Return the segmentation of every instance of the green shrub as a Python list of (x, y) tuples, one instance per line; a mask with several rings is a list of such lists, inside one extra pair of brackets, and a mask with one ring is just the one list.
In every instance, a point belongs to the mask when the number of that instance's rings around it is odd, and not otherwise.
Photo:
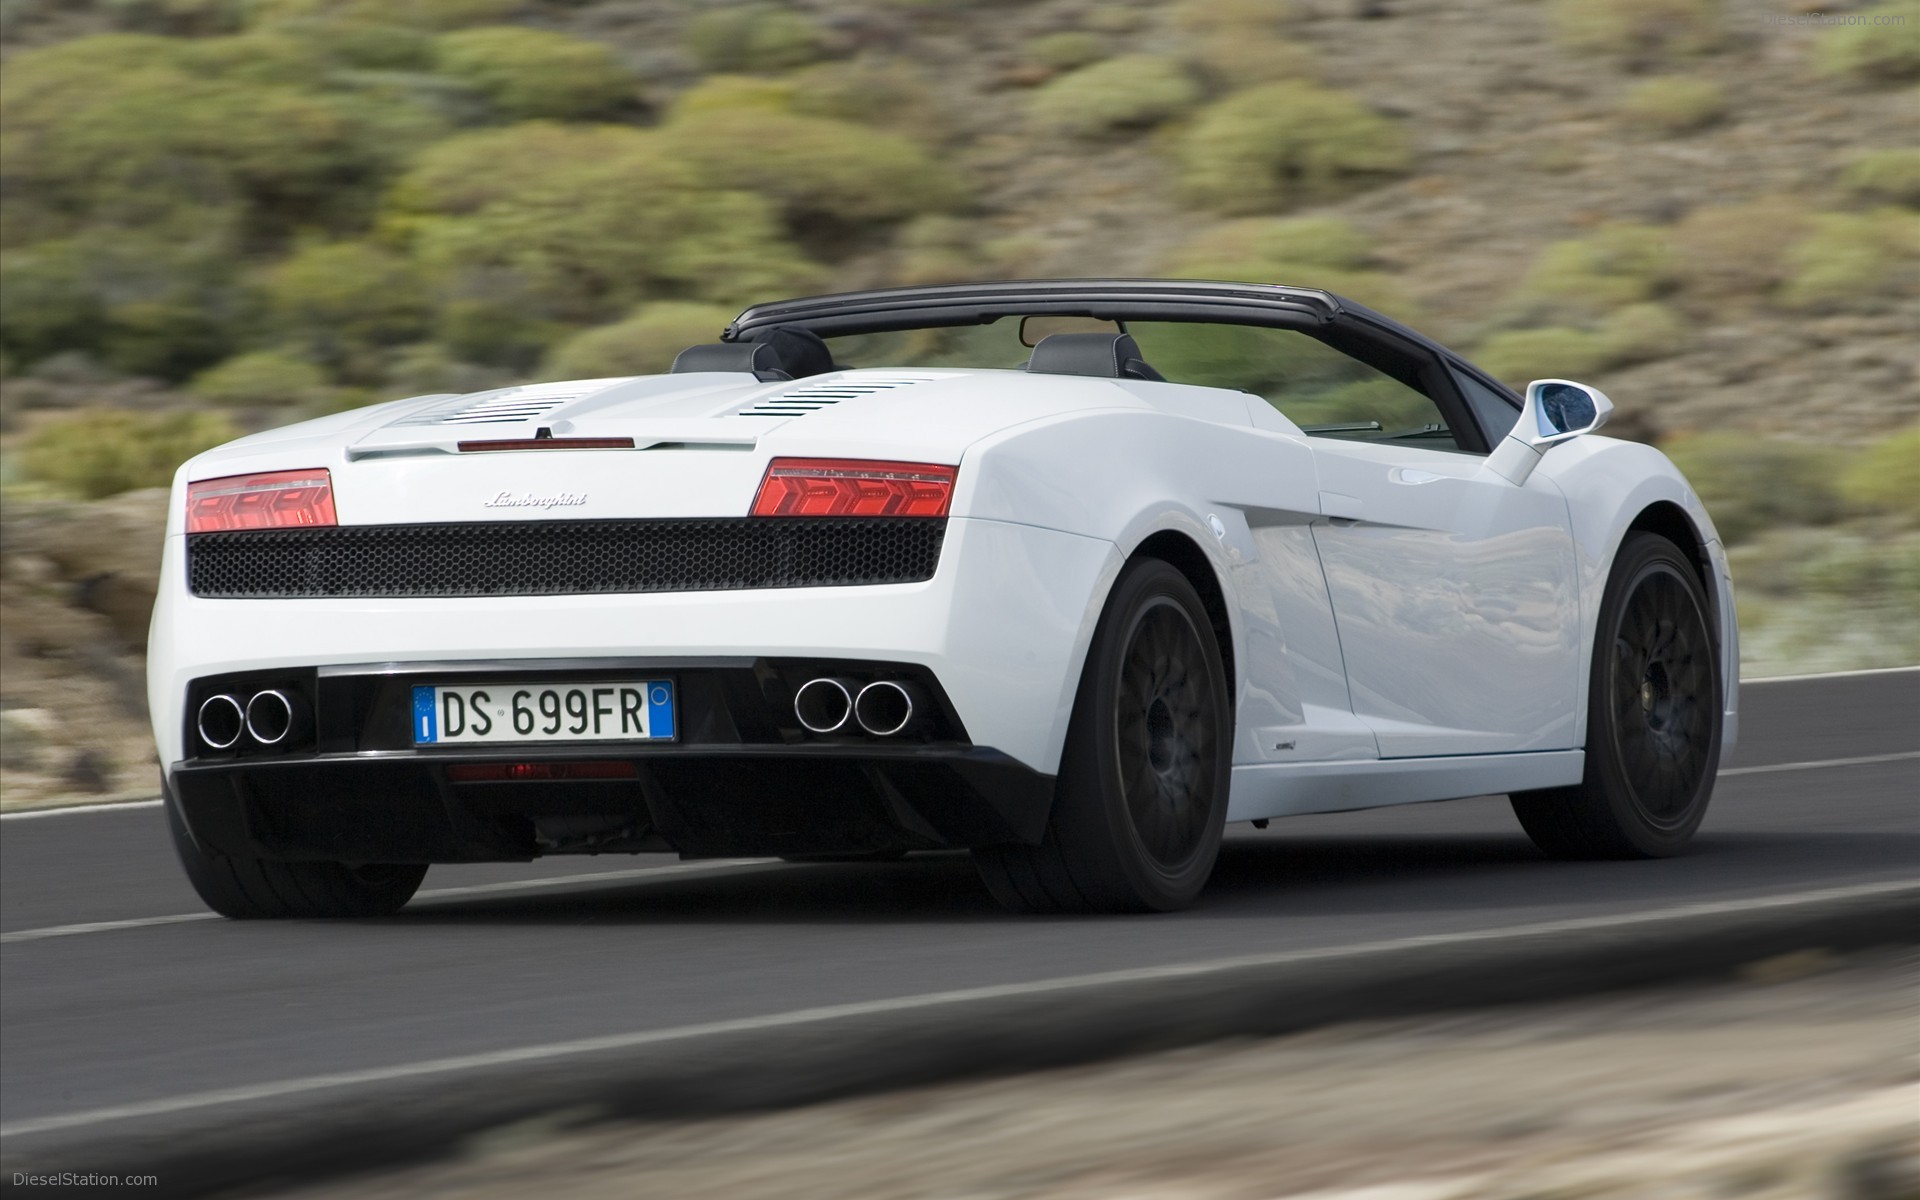
[(324, 374), (312, 362), (281, 352), (263, 349), (234, 356), (194, 377), (189, 386), (194, 393), (213, 404), (236, 408), (304, 406), (324, 399), (328, 391)]
[[(528, 317), (574, 324), (598, 323), (647, 299), (675, 296), (730, 301), (801, 289), (816, 280), (813, 269), (786, 238), (770, 200), (743, 192), (718, 189), (660, 133), (607, 126), (582, 127), (531, 123), (450, 138), (426, 151), (390, 195), (389, 230), (411, 239), (417, 258), (449, 294), (512, 298)], [(758, 113), (719, 113), (712, 116), (764, 120)]]
[(686, 47), (707, 71), (777, 71), (805, 65), (827, 56), (830, 48), (824, 33), (811, 17), (794, 11), (752, 6), (723, 8), (702, 13), (689, 23), (685, 36)]
[(1653, 298), (1665, 291), (1674, 279), (1667, 231), (1648, 226), (1626, 222), (1607, 225), (1586, 236), (1550, 244), (1538, 254), (1519, 290), (1524, 298), (1554, 302), (1572, 311), (1594, 313)]
[(1646, 81), (1632, 89), (1623, 100), (1620, 111), (1627, 124), (1644, 132), (1662, 136), (1672, 136), (1694, 132), (1718, 123), (1727, 113), (1727, 99), (1721, 86), (1709, 80), (1669, 77)]
[(1799, 201), (1785, 197), (1764, 197), (1739, 204), (1696, 208), (1668, 232), (1666, 240), (1671, 258), (1650, 260), (1656, 283), (1668, 267), (1686, 295), (1711, 311), (1723, 311), (1726, 305), (1764, 300), (1788, 275), (1784, 250), (1810, 231), (1809, 214)]
[(1290, 80), (1314, 80), (1318, 73), (1314, 54), (1278, 36), (1290, 16), (1285, 0), (1190, 0), (1175, 7), (1173, 23), (1182, 36), (1176, 44), (1181, 56), (1215, 85), (1239, 87)]
[(676, 160), (696, 170), (713, 188), (750, 192), (778, 203), (793, 222), (820, 219), (849, 223), (894, 220), (920, 213), (950, 209), (965, 197), (962, 180), (910, 138), (825, 118), (767, 112), (712, 109), (684, 114), (676, 112), (661, 133)]
[(1030, 40), (1024, 48), (1024, 57), (1029, 61), (1055, 70), (1070, 71), (1096, 63), (1108, 56), (1106, 41), (1096, 34), (1080, 31), (1066, 31), (1043, 36)]
[(1910, 294), (1920, 286), (1920, 223), (1911, 212), (1890, 208), (1862, 214), (1822, 214), (1813, 218), (1813, 232), (1786, 252), (1790, 275), (1780, 292), (1780, 299), (1790, 307), (1832, 311), (1877, 309), (1889, 298)]
[[(25, 253), (30, 260), (47, 254), (56, 277), (39, 279), (42, 286), (58, 281), (69, 289), (60, 302), (82, 304), (88, 324), (66, 326), (57, 348), (92, 351), (120, 373), (180, 380), (227, 355), (246, 310), (246, 298), (238, 283), (233, 252), (216, 227), (214, 236), (196, 239), (186, 230), (168, 236), (136, 230), (96, 229), (65, 242), (44, 243)], [(34, 295), (16, 295), (20, 281), (10, 275), (0, 289), (0, 302), (8, 313), (36, 302)]]
[(1912, 208), (1920, 207), (1920, 149), (1907, 148), (1868, 152), (1857, 157), (1849, 163), (1842, 175), (1843, 184), (1853, 196), (1869, 201), (1897, 203)]
[(626, 320), (580, 333), (558, 346), (548, 358), (544, 374), (554, 378), (595, 378), (667, 372), (677, 354), (688, 346), (715, 341), (734, 315), (733, 310), (699, 304), (664, 302), (645, 306)]
[(1127, 55), (1078, 70), (1049, 82), (1034, 95), (1029, 109), (1038, 123), (1083, 137), (1150, 128), (1192, 107), (1201, 98), (1198, 85), (1177, 62), (1149, 55)]
[(1185, 185), (1200, 203), (1226, 213), (1268, 210), (1333, 198), (1405, 172), (1412, 163), (1412, 152), (1401, 128), (1348, 95), (1303, 82), (1284, 82), (1249, 89), (1213, 104), (1201, 112), (1184, 138)]
[(1823, 73), (1871, 84), (1894, 84), (1920, 79), (1920, 3), (1903, 0), (1851, 15), (1855, 23), (1825, 31), (1816, 48), (1816, 62)]
[(1558, 39), (1568, 50), (1606, 54), (1637, 60), (1699, 53), (1713, 49), (1720, 42), (1721, 22), (1717, 0), (1556, 0), (1553, 13)]
[(1518, 390), (1537, 378), (1587, 378), (1604, 368), (1610, 357), (1611, 351), (1603, 335), (1572, 327), (1547, 327), (1496, 333), (1481, 342), (1472, 359), (1484, 370)]
[(357, 241), (306, 246), (278, 264), (268, 276), (267, 289), (276, 325), (285, 336), (308, 347), (324, 361), (335, 358), (347, 349), (414, 340), (424, 329), (429, 310), (422, 286), (410, 263), (374, 245)]
[(674, 99), (673, 115), (683, 118), (716, 111), (792, 112), (795, 103), (796, 87), (792, 79), (772, 79), (745, 75), (717, 74), (706, 77)]
[(1229, 222), (1204, 232), (1185, 243), (1174, 257), (1184, 261), (1203, 260), (1298, 263), (1340, 269), (1353, 269), (1367, 265), (1371, 252), (1368, 238), (1350, 222), (1338, 217), (1306, 217), (1283, 219), (1255, 218)]
[(1661, 446), (1700, 495), (1725, 541), (1738, 543), (1775, 527), (1825, 525), (1839, 519), (1845, 508), (1836, 485), (1838, 454), (1825, 446), (1732, 433), (1703, 433), (1674, 438)]
[(65, 349), (85, 349), (97, 345), (103, 307), (93, 288), (83, 248), (71, 241), (47, 241), (0, 255), (0, 277), (6, 282), (0, 288), (0, 347), (19, 362), (27, 365)]
[(1839, 486), (1842, 496), (1859, 508), (1894, 515), (1911, 524), (1920, 525), (1920, 423), (1883, 439), (1851, 459), (1840, 477)]
[(1607, 368), (1654, 360), (1675, 354), (1685, 347), (1688, 322), (1665, 305), (1650, 302), (1625, 306), (1608, 315), (1599, 332), (1606, 359), (1600, 366)]
[(1235, 35), (1222, 33), (1212, 35), (1183, 44), (1181, 57), (1215, 88), (1232, 89), (1286, 81), (1316, 82), (1320, 74), (1320, 64), (1313, 52), (1292, 42), (1255, 33)]
[(456, 360), (519, 373), (531, 371), (551, 346), (569, 332), (569, 324), (543, 313), (539, 305), (527, 303), (522, 281), (513, 277), (488, 279), (487, 273), (479, 272), (457, 277), (456, 294), (439, 305), (432, 336)]
[(609, 46), (543, 30), (505, 26), (470, 29), (442, 35), (436, 47), (439, 71), (486, 94), (501, 114), (511, 119), (581, 119), (611, 112), (634, 97), (635, 80)]
[(1358, 228), (1337, 217), (1281, 219), (1251, 218), (1228, 222), (1189, 239), (1164, 261), (1167, 275), (1313, 287), (1332, 291), (1412, 321), (1412, 306), (1395, 280), (1374, 268), (1369, 240)]
[(458, 359), (438, 343), (426, 342), (403, 348), (392, 356), (379, 394), (387, 398), (398, 398), (439, 393), (470, 393), (505, 386), (515, 382), (515, 376), (506, 371)]
[(52, 420), (36, 429), (23, 443), (19, 459), (25, 475), (86, 499), (98, 499), (135, 488), (168, 486), (178, 465), (194, 455), (239, 436), (239, 431), (225, 415), (206, 412), (147, 413), (122, 410), (94, 410)]
[(922, 74), (899, 62), (859, 60), (849, 63), (824, 63), (784, 77), (791, 88), (791, 110), (802, 115), (824, 117), (893, 129), (925, 142), (943, 136), (951, 120), (938, 97), (929, 90)]
[(104, 0), (100, 6), (119, 28), (181, 36), (204, 36), (233, 31), (241, 26), (243, 4), (240, 0)]
[(86, 38), (14, 55), (0, 80), (0, 118), (8, 133), (6, 160), (9, 188), (27, 193), (79, 223), (100, 222), (127, 228), (175, 223), (188, 229), (226, 223), (225, 212), (244, 210), (257, 231), (357, 219), (398, 162), (440, 128), (433, 114), (397, 101), (309, 91), (213, 74), (200, 58), (207, 44), (174, 39), (115, 35)]
[(524, 0), (308, 0), (246, 0), (249, 23), (256, 26), (290, 22), (350, 24), (395, 24), (423, 30), (442, 31), (471, 25), (496, 24), (524, 6)]

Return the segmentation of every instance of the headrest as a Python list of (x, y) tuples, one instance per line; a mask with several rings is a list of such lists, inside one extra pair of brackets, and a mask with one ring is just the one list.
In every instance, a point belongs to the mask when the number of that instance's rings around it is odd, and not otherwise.
[(819, 335), (808, 329), (782, 326), (772, 329), (759, 339), (760, 344), (771, 346), (779, 366), (796, 379), (830, 372), (836, 369), (829, 346)]
[(669, 369), (671, 373), (716, 372), (752, 373), (760, 381), (790, 380), (794, 376), (782, 369), (774, 347), (763, 342), (696, 344), (680, 352)]
[(1160, 375), (1145, 363), (1135, 339), (1124, 333), (1055, 333), (1042, 339), (1035, 347), (1026, 368), (1028, 372), (1115, 378), (1160, 379)]

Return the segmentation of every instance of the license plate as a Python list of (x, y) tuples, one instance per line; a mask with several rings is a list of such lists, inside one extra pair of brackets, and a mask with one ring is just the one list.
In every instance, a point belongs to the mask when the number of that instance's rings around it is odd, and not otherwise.
[(594, 681), (572, 683), (523, 683), (412, 687), (414, 744), (639, 740), (672, 740), (675, 732), (673, 685), (670, 680)]

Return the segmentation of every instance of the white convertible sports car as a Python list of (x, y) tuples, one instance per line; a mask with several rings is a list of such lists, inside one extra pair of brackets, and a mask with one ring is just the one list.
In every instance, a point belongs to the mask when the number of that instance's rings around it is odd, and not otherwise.
[(1209, 877), (1227, 821), (1504, 793), (1539, 848), (1559, 857), (1670, 856), (1691, 838), (1736, 729), (1737, 637), (1727, 563), (1710, 518), (1678, 470), (1654, 448), (1594, 435), (1612, 407), (1593, 387), (1543, 379), (1520, 398), (1435, 342), (1330, 292), (1270, 285), (1103, 280), (974, 284), (871, 291), (758, 305), (662, 375), (551, 383), (403, 400), (248, 437), (190, 460), (177, 475), (151, 643), (148, 684), (170, 821), (187, 874), (208, 905), (227, 916), (368, 916), (404, 905), (432, 863), (651, 850), (690, 856), (880, 857), (966, 847), (998, 900), (1023, 911), (1169, 910), (1191, 903)]

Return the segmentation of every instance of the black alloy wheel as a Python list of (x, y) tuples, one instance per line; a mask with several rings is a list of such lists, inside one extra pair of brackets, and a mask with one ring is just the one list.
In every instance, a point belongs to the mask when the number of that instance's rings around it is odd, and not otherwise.
[(1194, 585), (1176, 567), (1155, 558), (1137, 558), (1123, 569), (1095, 632), (1074, 706), (1046, 834), (1038, 846), (1010, 845), (977, 849), (974, 856), (984, 882), (1003, 906), (1024, 912), (1166, 912), (1189, 905), (1203, 887), (1217, 858), (1226, 812), (1233, 720), (1223, 656), (1214, 626)]
[(1680, 852), (1704, 818), (1719, 765), (1723, 708), (1719, 657), (1709, 618), (1709, 602), (1693, 563), (1672, 541), (1640, 531), (1623, 541), (1602, 599), (1589, 690), (1585, 774), (1579, 785), (1514, 794), (1510, 800), (1526, 832), (1545, 853), (1562, 858), (1666, 857)]

